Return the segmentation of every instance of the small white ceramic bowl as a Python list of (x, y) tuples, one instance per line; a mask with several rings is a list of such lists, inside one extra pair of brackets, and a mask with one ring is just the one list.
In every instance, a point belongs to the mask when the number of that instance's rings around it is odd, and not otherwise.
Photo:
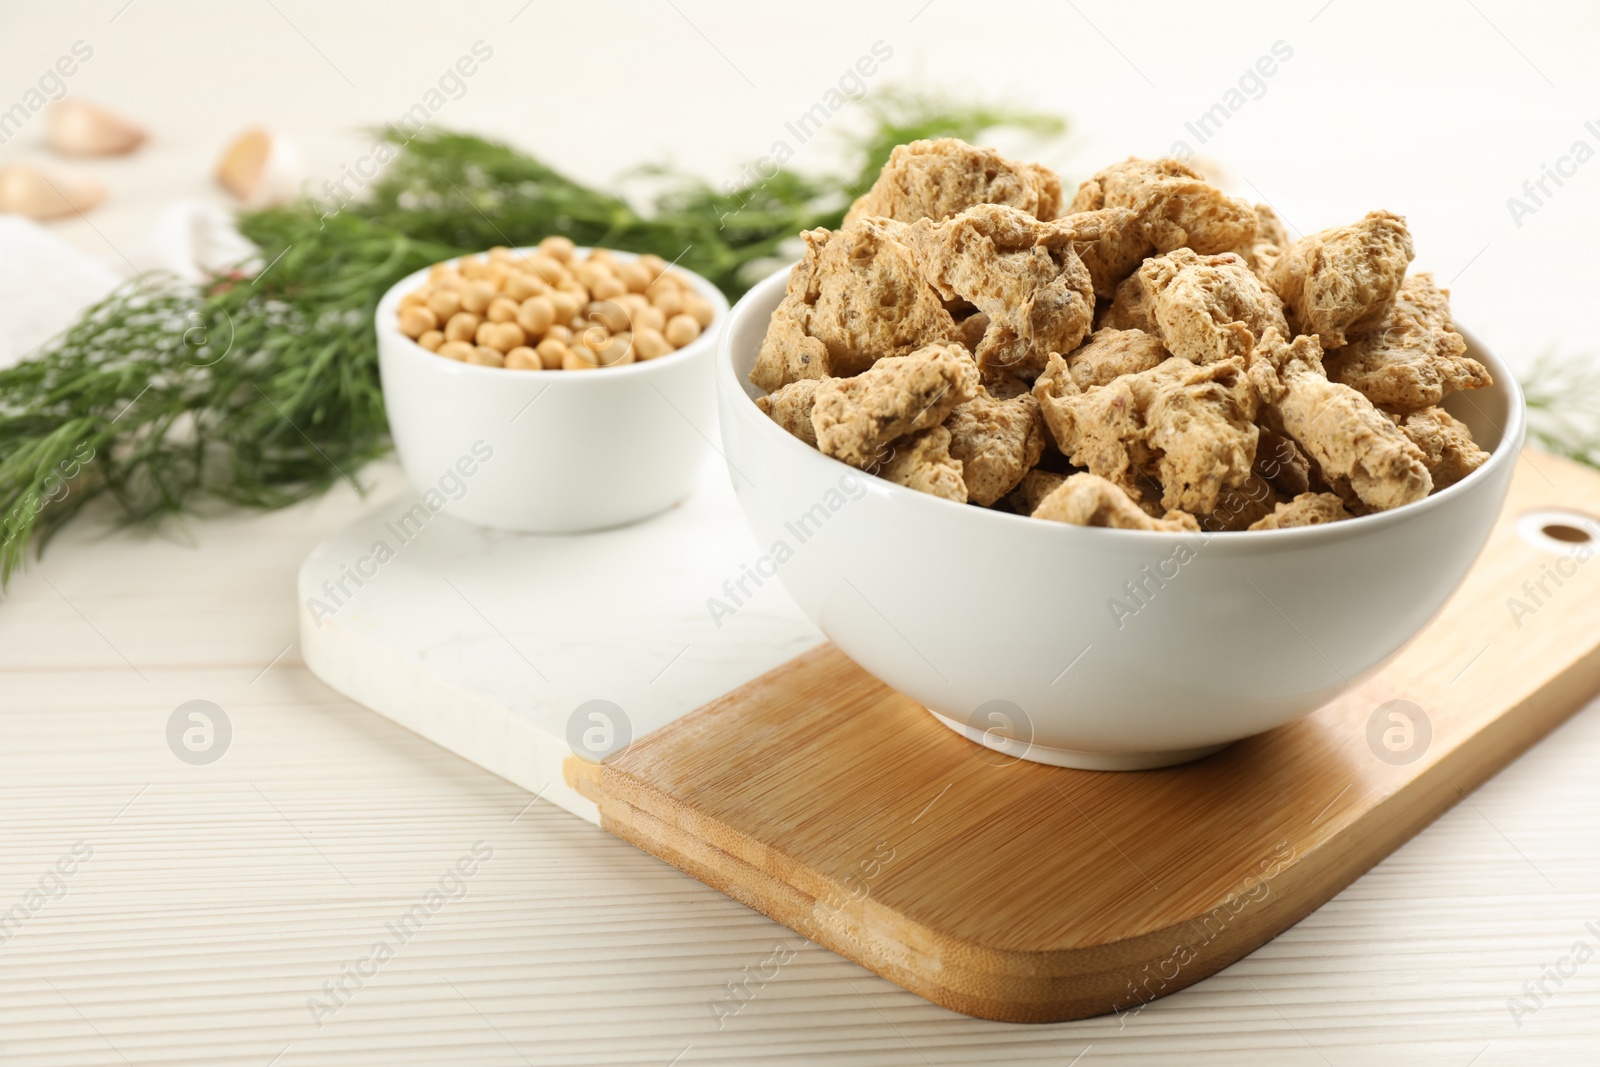
[(1037, 762), (1099, 770), (1141, 769), (1183, 762), (1310, 712), (1379, 667), (1432, 618), (1468, 572), (1501, 510), (1524, 434), (1523, 400), (1511, 370), (1466, 332), (1471, 353), (1491, 370), (1496, 385), (1445, 401), (1492, 456), (1471, 476), (1421, 501), (1392, 511), (1312, 528), (1204, 535), (1078, 527), (961, 505), (862, 474), (800, 442), (758, 411), (747, 375), (787, 279), (786, 269), (757, 286), (736, 305), (720, 338), (716, 371), (722, 439), (739, 501), (766, 555), (756, 569), (775, 574), (806, 614), (854, 661), (976, 741)]
[[(676, 267), (716, 311), (712, 325), (687, 347), (651, 361), (587, 371), (524, 371), (465, 364), (430, 353), (398, 331), (396, 312), (401, 297), (426, 281), (427, 270), (418, 271), (395, 284), (380, 301), (375, 315), (382, 386), (393, 440), (409, 481), (421, 495), (445, 499), (452, 515), (486, 526), (546, 534), (576, 533), (627, 524), (658, 513), (690, 494), (703, 465), (713, 421), (712, 365), (717, 335), (726, 322), (729, 308), (718, 288), (691, 272)], [(637, 257), (616, 251), (619, 262)]]

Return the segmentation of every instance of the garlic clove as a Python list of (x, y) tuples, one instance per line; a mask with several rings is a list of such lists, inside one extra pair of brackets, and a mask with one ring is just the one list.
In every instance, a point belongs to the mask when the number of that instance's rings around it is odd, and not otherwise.
[(89, 180), (57, 174), (48, 174), (36, 168), (24, 165), (14, 165), (0, 168), (0, 214), (11, 214), (39, 220), (58, 218), (86, 212), (99, 205), (105, 197), (104, 187)]
[(265, 128), (254, 127), (244, 131), (227, 146), (217, 166), (216, 178), (221, 185), (248, 207), (261, 207), (289, 200), (296, 196), (305, 177), (305, 167), (299, 149), (286, 138)]
[(53, 104), (47, 115), (46, 141), (52, 149), (64, 155), (86, 157), (126, 154), (140, 146), (146, 138), (146, 133), (141, 127), (110, 111), (85, 101), (67, 99)]

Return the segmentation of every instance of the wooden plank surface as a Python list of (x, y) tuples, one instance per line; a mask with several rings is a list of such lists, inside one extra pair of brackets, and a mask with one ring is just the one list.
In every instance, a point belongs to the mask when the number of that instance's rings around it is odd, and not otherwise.
[[(1518, 534), (1523, 515), (1559, 505), (1600, 515), (1600, 474), (1537, 454), (1521, 462), (1506, 510), (1477, 565), (1438, 619), (1386, 668), (1313, 715), (1183, 767), (1140, 773), (1078, 772), (1007, 759), (962, 739), (827, 645), (641, 740), (601, 769), (574, 766), (573, 779), (598, 803), (603, 826), (738, 899), (937, 1004), (988, 1019), (1042, 1023), (1136, 1009), (1214, 972), (1309, 913), (1538, 739), (1600, 689), (1600, 574), (1593, 545), (1560, 556)], [(1403, 700), (1416, 747), (1397, 762), (1375, 747), (1368, 722)], [(1521, 587), (1530, 577), (1545, 587), (1532, 594)]]

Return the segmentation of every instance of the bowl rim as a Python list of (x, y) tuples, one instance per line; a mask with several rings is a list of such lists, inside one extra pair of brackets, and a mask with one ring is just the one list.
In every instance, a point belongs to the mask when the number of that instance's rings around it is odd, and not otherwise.
[[(380, 298), (374, 312), (374, 325), (380, 338), (386, 335), (401, 344), (388, 349), (404, 359), (427, 360), (433, 369), (448, 375), (460, 374), (497, 376), (505, 383), (516, 379), (507, 375), (522, 375), (530, 381), (552, 386), (557, 380), (574, 379), (582, 381), (598, 378), (619, 380), (651, 373), (666, 373), (653, 369), (662, 365), (671, 366), (693, 359), (718, 344), (722, 330), (731, 316), (731, 308), (721, 290), (702, 276), (674, 263), (668, 266), (689, 278), (695, 290), (712, 304), (714, 314), (713, 323), (688, 345), (655, 359), (599, 368), (605, 375), (523, 371), (465, 363), (441, 357), (425, 349), (398, 329), (397, 310), (400, 298), (423, 281), (436, 263), (421, 268), (395, 282)], [(641, 254), (618, 249), (604, 248), (622, 262), (630, 262), (639, 258)], [(487, 257), (488, 249), (436, 261), (449, 262), (472, 256)], [(537, 251), (537, 246), (511, 247), (512, 253), (527, 254)], [(593, 251), (604, 246), (574, 246), (574, 253)], [(603, 388), (599, 386), (575, 386), (579, 388)]]
[[(1496, 385), (1506, 388), (1509, 416), (1489, 459), (1465, 478), (1410, 504), (1337, 522), (1273, 530), (1199, 531), (1131, 530), (1037, 521), (1028, 516), (952, 501), (871, 476), (868, 484), (913, 508), (934, 508), (930, 515), (982, 512), (989, 517), (977, 520), (1019, 523), (1048, 537), (1043, 528), (1060, 528), (1053, 536), (1068, 538), (1079, 536), (1120, 539), (1141, 539), (1157, 543), (1191, 543), (1197, 536), (1204, 544), (1219, 536), (1241, 548), (1238, 539), (1248, 535), (1247, 544), (1285, 547), (1294, 542), (1343, 539), (1403, 523), (1487, 485), (1499, 469), (1518, 460), (1525, 446), (1526, 407), (1520, 383), (1505, 362), (1469, 330), (1454, 322), (1454, 329), (1467, 341), (1469, 353), (1487, 365)], [(733, 367), (733, 340), (741, 318), (756, 314), (751, 307), (768, 299), (773, 291), (785, 287), (794, 263), (789, 263), (755, 284), (733, 305), (718, 335), (715, 376), (719, 396), (727, 391), (736, 418), (756, 416), (763, 427), (755, 431), (786, 442), (777, 446), (802, 450), (813, 459), (859, 474), (865, 473), (804, 443), (759, 411)], [(740, 400), (748, 405), (748, 412), (737, 409)]]

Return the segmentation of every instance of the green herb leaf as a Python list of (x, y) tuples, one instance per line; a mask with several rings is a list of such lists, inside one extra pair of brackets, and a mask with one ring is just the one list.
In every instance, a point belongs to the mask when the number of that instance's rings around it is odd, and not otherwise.
[(1528, 415), (1528, 438), (1541, 449), (1600, 469), (1600, 364), (1592, 356), (1558, 357), (1546, 352), (1521, 379)]

